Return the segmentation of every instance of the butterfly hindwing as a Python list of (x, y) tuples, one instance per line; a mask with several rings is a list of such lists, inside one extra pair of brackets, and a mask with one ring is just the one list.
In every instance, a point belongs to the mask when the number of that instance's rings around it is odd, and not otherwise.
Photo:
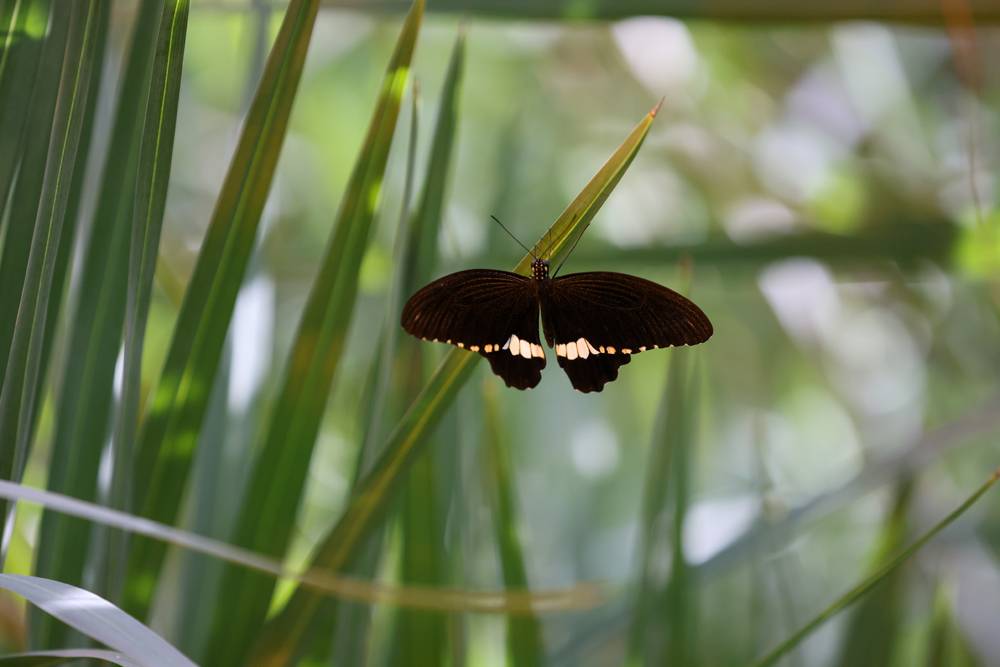
[(493, 372), (503, 378), (508, 386), (523, 389), (534, 387), (540, 381), (545, 362), (539, 335), (539, 305), (535, 290), (527, 277), (504, 271), (475, 269), (450, 274), (434, 281), (414, 294), (404, 306), (401, 324), (407, 332), (420, 338), (448, 343), (480, 354), (489, 360)]
[(653, 348), (695, 344), (706, 341), (713, 333), (712, 325), (700, 308), (680, 294), (653, 282), (625, 274), (605, 272), (576, 273), (552, 280), (542, 299), (542, 317), (547, 341), (556, 351), (557, 361), (569, 377), (574, 388), (583, 392), (601, 391), (604, 384), (617, 378), (619, 367), (629, 362), (630, 355)]

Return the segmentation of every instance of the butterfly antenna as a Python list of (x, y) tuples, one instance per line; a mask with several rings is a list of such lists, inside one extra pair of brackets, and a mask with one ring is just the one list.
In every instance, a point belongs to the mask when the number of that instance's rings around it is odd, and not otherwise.
[(552, 276), (554, 278), (562, 267), (571, 254), (572, 254), (583, 235), (584, 228), (576, 238), (573, 243), (566, 255), (557, 267)]
[(507, 229), (499, 219), (492, 215), (490, 217), (496, 222), (500, 225), (503, 230), (530, 255), (531, 255), (533, 259), (537, 259), (533, 252), (528, 248), (508, 229)]
[[(586, 231), (586, 227), (577, 235), (576, 239), (570, 247), (569, 251), (563, 259), (552, 273), (552, 277), (554, 278), (559, 274), (559, 270), (566, 261), (576, 248), (576, 244), (580, 242), (580, 240), (583, 236), (583, 231)], [(569, 221), (569, 224), (573, 224), (579, 214), (574, 215), (572, 220)]]

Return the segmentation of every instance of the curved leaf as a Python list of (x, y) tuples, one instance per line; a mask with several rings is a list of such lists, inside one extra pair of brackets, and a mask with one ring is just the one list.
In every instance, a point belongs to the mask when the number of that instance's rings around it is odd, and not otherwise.
[(193, 663), (154, 632), (106, 600), (88, 591), (53, 580), (24, 575), (0, 574), (0, 588), (13, 592), (24, 597), (47, 613), (88, 636), (128, 656), (134, 664), (151, 667), (196, 667)]

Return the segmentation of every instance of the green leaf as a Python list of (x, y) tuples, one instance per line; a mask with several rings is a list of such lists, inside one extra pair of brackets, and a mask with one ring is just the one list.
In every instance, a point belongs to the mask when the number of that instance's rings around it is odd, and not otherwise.
[[(157, 36), (141, 137), (137, 168), (135, 200), (130, 242), (124, 334), (123, 388), (112, 446), (113, 469), (110, 506), (128, 510), (133, 491), (130, 485), (134, 465), (133, 452), (140, 396), (143, 343), (150, 303), (171, 167), (189, 7), (189, 0), (172, 0), (164, 3)], [(119, 597), (126, 554), (124, 536), (114, 531), (109, 534), (105, 573), (105, 588), (113, 598)]]
[[(79, 272), (77, 298), (69, 320), (67, 349), (56, 405), (55, 429), (48, 473), (48, 488), (84, 499), (96, 498), (98, 466), (106, 443), (113, 404), (112, 386), (121, 337), (121, 326), (124, 311), (128, 221), (132, 206), (139, 119), (141, 115), (153, 45), (142, 36), (153, 30), (159, 6), (155, 0), (146, 0), (140, 7), (124, 67), (122, 86), (117, 102), (111, 140), (89, 238)], [(81, 583), (87, 562), (90, 528), (86, 523), (45, 512), (42, 519), (35, 574), (73, 584)], [(45, 615), (36, 615), (31, 632), (37, 644), (47, 646), (64, 643), (65, 629)]]
[[(424, 0), (416, 0), (403, 27), (384, 80), (376, 110), (337, 215), (334, 233), (311, 291), (286, 366), (285, 375), (249, 480), (232, 539), (237, 544), (269, 555), (281, 555), (287, 549), (317, 435), (333, 378), (343, 350), (357, 292), (358, 275), (379, 201), (384, 174), (423, 12)], [(242, 664), (250, 644), (266, 614), (275, 583), (272, 578), (237, 568), (227, 568), (223, 575), (206, 662), (215, 665)]]
[[(437, 259), (438, 239), (455, 134), (459, 88), (464, 60), (464, 37), (460, 32), (454, 47), (441, 95), (441, 103), (426, 172), (427, 176), (413, 220), (408, 229), (407, 242), (396, 285), (401, 288), (393, 301), (389, 321), (394, 341), (399, 331), (395, 324), (401, 297), (411, 293), (430, 278)], [(449, 568), (445, 556), (447, 550), (445, 528), (452, 494), (441, 486), (441, 460), (451, 457), (451, 452), (442, 452), (439, 448), (416, 462), (404, 486), (401, 508), (401, 581), (405, 583), (445, 585)], [(446, 618), (437, 613), (403, 609), (398, 612), (395, 624), (396, 637), (394, 663), (405, 665), (441, 664), (445, 659), (447, 633)], [(402, 370), (395, 386), (395, 405), (417, 392), (426, 374), (418, 341), (406, 337), (397, 344), (395, 368)]]
[(753, 663), (754, 667), (764, 667), (775, 664), (789, 651), (800, 643), (828, 620), (867, 594), (875, 587), (879, 585), (939, 533), (958, 519), (982, 497), (1000, 478), (1000, 468), (990, 478), (953, 511), (920, 537), (852, 588), (767, 654)]
[[(49, 143), (64, 54), (69, 15), (63, 13), (53, 19), (48, 39), (42, 40), (39, 65), (32, 80), (19, 91), (9, 91), (29, 101), (22, 107), (29, 121), (23, 125), (7, 116), (2, 129), (0, 154), (11, 161), (9, 165), (11, 180), (20, 158), (20, 175), (11, 197), (10, 216), (4, 236), (3, 252), (0, 256), (0, 285), (5, 286), (0, 292), (0, 387), (4, 378), (27, 266), (32, 236), (39, 207)], [(0, 218), (10, 184), (0, 180)], [(7, 132), (24, 133), (23, 150), (18, 152), (19, 144), (8, 136)], [(5, 77), (3, 99), (13, 99), (6, 97), (7, 87), (14, 87), (10, 77)], [(1, 106), (6, 108), (23, 106), (6, 104)], [(12, 7), (20, 7), (22, 0), (18, 0)]]
[[(877, 667), (894, 664), (893, 656), (899, 639), (904, 612), (905, 568), (900, 567), (888, 574), (861, 602), (853, 611), (843, 636), (838, 664), (844, 667)], [(884, 524), (875, 562), (879, 565), (905, 546), (907, 515), (912, 502), (914, 485), (911, 478), (906, 478), (897, 486), (895, 502)]]
[(134, 664), (156, 665), (160, 667), (195, 667), (193, 663), (151, 630), (106, 600), (83, 589), (60, 582), (33, 576), (5, 574), (0, 574), (0, 588), (20, 595), (49, 614), (95, 640), (99, 641), (131, 658)]
[[(502, 422), (500, 418), (496, 384), (489, 384), (484, 387), (483, 402), (485, 413), (485, 431), (487, 487), (490, 491), (494, 507), (494, 525), (504, 584), (507, 589), (530, 589), (519, 533), (519, 519), (515, 501), (516, 495), (512, 468), (502, 435)], [(507, 622), (506, 646), (507, 650), (507, 664), (528, 667), (545, 664), (545, 654), (541, 624), (536, 616), (532, 615), (510, 616)]]
[[(336, 572), (346, 567), (378, 522), (390, 501), (401, 487), (402, 476), (423, 449), (425, 437), (438, 422), (458, 391), (471, 374), (480, 355), (457, 349), (447, 355), (391, 433), (375, 466), (360, 484), (356, 495), (341, 518), (326, 535), (314, 552), (311, 566)], [(536, 244), (532, 252), (539, 255), (550, 249), (551, 257), (560, 257), (568, 252), (567, 241), (583, 232), (624, 173), (638, 151), (659, 108), (658, 104), (637, 126), (587, 185)], [(300, 586), (277, 615), (266, 626), (258, 641), (253, 658), (254, 665), (282, 665), (294, 653), (321, 601), (320, 597)], [(515, 266), (515, 271), (527, 276), (533, 258), (529, 253)]]
[[(400, 277), (404, 254), (410, 250), (406, 245), (408, 225), (411, 220), (411, 206), (419, 133), (420, 87), (415, 79), (412, 88), (410, 126), (403, 194), (393, 256), (394, 278), (387, 300), (387, 319), (383, 324), (361, 396), (363, 434), (357, 454), (350, 487), (353, 492), (376, 458), (383, 420), (389, 396), (389, 384), (398, 334), (394, 323), (400, 297)], [(329, 664), (366, 664), (371, 616), (371, 608), (367, 605), (345, 604), (332, 599), (324, 602), (324, 608), (311, 629), (310, 646), (302, 661), (303, 667), (316, 667)], [(363, 548), (365, 555), (348, 574), (361, 579), (372, 579), (379, 564), (383, 538), (382, 532), (375, 532)]]
[[(43, 375), (43, 359), (46, 348), (46, 333), (51, 331), (48, 320), (51, 295), (59, 289), (54, 286), (60, 246), (60, 237), (66, 222), (82, 131), (86, 123), (90, 88), (101, 45), (101, 37), (107, 18), (105, 3), (97, 2), (84, 5), (74, 4), (69, 19), (65, 64), (60, 75), (60, 87), (46, 164), (44, 181), (19, 306), (0, 397), (0, 478), (19, 479), (29, 451)], [(8, 534), (6, 529), (2, 551), (5, 556)]]
[[(180, 311), (163, 372), (140, 432), (134, 481), (135, 506), (143, 516), (167, 523), (175, 522), (194, 455), (194, 451), (236, 299), (254, 243), (257, 228), (277, 163), (317, 13), (318, 0), (294, 0), (289, 6), (251, 105)], [(148, 611), (165, 553), (164, 545), (141, 538), (131, 541), (126, 579), (125, 607), (142, 619)]]
[[(635, 613), (632, 619), (628, 664), (670, 663), (685, 664), (686, 645), (684, 636), (689, 629), (690, 620), (686, 619), (689, 569), (683, 554), (683, 526), (687, 503), (687, 480), (690, 473), (689, 453), (692, 430), (692, 386), (688, 369), (689, 351), (680, 349), (671, 352), (667, 379), (663, 393), (645, 481), (641, 530), (639, 538), (639, 577), (635, 589)], [(667, 547), (668, 536), (672, 567), (669, 580), (665, 583), (654, 576), (653, 565), (657, 559), (657, 552)], [(670, 535), (663, 535), (658, 526), (670, 526)], [(663, 522), (673, 507), (673, 514), (669, 523)], [(661, 619), (667, 619), (665, 631)]]
[(7, 664), (15, 665), (19, 667), (57, 667), (78, 660), (93, 660), (120, 665), (124, 667), (144, 667), (142, 663), (114, 651), (91, 649), (68, 649), (64, 650), (38, 651), (27, 653), (12, 654), (0, 656), (0, 665)]
[[(41, 0), (9, 0), (2, 5), (0, 13), (0, 100), (30, 100), (37, 80), (44, 40), (26, 35), (26, 30), (29, 20), (35, 15), (48, 16), (48, 2)], [(0, 214), (4, 211), (20, 156), (26, 143), (24, 130), (31, 105), (23, 103), (0, 104)], [(0, 350), (5, 350), (6, 346), (0, 345)], [(0, 370), (0, 382), (3, 375)]]

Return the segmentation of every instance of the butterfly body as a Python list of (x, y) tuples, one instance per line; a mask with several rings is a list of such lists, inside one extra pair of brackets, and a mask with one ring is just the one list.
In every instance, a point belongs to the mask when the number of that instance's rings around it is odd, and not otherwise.
[(580, 273), (550, 278), (547, 260), (535, 259), (530, 277), (504, 271), (475, 269), (449, 274), (429, 284), (412, 296), (403, 309), (401, 324), (407, 332), (423, 339), (448, 343), (486, 357), (493, 371), (512, 387), (524, 390), (538, 385), (546, 360), (539, 334), (539, 317), (548, 344), (575, 389), (584, 392), (601, 391), (605, 384), (617, 378), (619, 367), (630, 362), (631, 355), (655, 348), (702, 343), (712, 335), (712, 324), (694, 303), (666, 287), (626, 274), (603, 272)]

